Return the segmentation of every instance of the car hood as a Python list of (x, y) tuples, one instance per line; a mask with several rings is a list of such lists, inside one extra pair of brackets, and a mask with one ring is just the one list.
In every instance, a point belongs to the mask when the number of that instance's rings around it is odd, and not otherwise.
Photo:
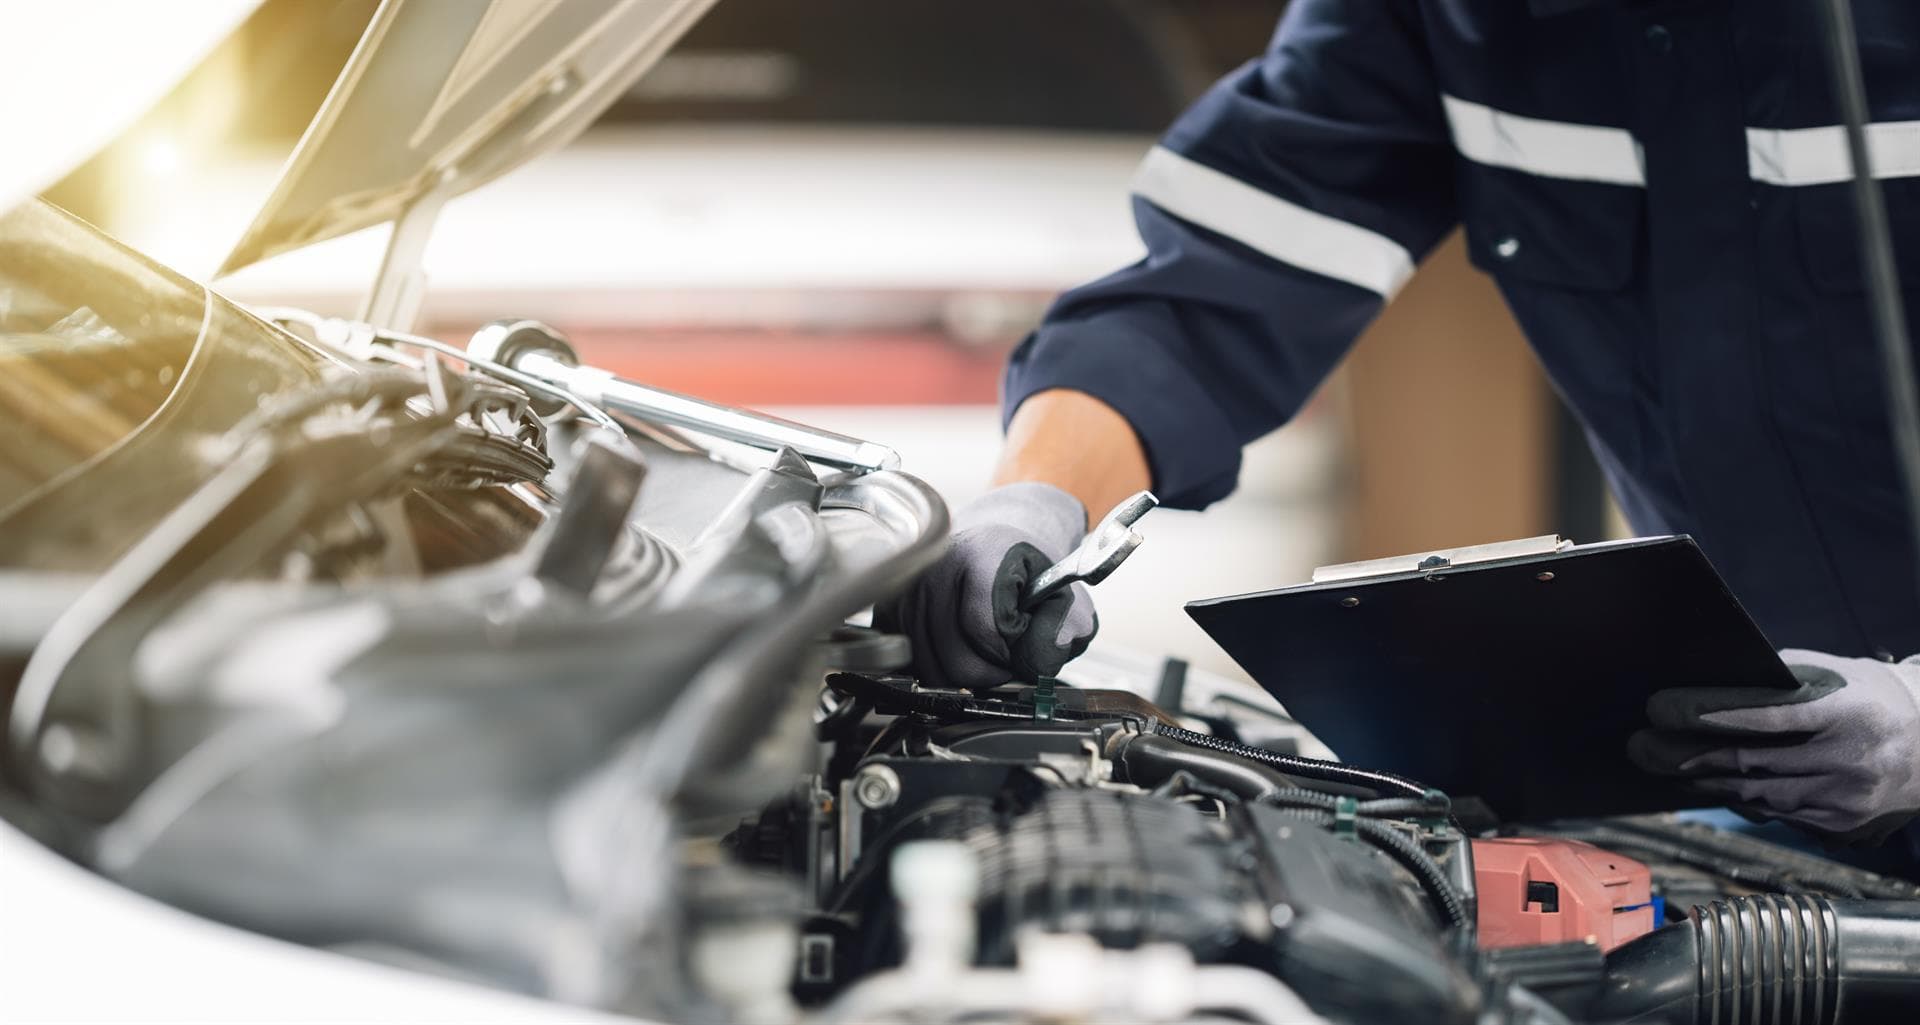
[(377, 11), (357, 48), (295, 151), (273, 193), (218, 272), (223, 275), (279, 253), (395, 219), (416, 202), (444, 200), (479, 186), (577, 136), (697, 20), (715, 0), (493, 0), (458, 3), (386, 0)]

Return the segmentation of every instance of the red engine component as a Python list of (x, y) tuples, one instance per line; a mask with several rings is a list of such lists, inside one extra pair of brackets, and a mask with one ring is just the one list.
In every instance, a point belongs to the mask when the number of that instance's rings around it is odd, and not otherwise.
[(1472, 841), (1478, 908), (1479, 945), (1484, 948), (1538, 945), (1591, 939), (1606, 951), (1653, 930), (1656, 924), (1650, 873), (1645, 864), (1579, 841), (1542, 838), (1504, 838)]

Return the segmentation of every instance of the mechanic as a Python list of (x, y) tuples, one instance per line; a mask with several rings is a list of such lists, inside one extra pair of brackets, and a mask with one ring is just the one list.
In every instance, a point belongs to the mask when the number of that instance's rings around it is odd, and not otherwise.
[[(1713, 680), (1656, 696), (1631, 755), (1648, 770), (1688, 777), (1739, 810), (1850, 842), (1881, 841), (1920, 813), (1920, 665), (1896, 658), (1920, 652), (1920, 594), (1861, 272), (1845, 139), (1825, 60), (1820, 12), (1807, 0), (1294, 0), (1264, 56), (1228, 75), (1186, 112), (1145, 159), (1135, 183), (1134, 216), (1149, 253), (1141, 262), (1064, 295), (1012, 356), (1003, 387), (1008, 439), (992, 492), (957, 512), (950, 554), (884, 615), (908, 633), (932, 682), (976, 688), (1053, 673), (1087, 645), (1097, 624), (1088, 591), (1076, 586), (1027, 616), (1013, 602), (1024, 579), (1078, 543), (1088, 516), (1149, 485), (1170, 506), (1200, 509), (1233, 490), (1242, 446), (1288, 421), (1441, 237), (1463, 222), (1473, 262), (1494, 277), (1554, 382), (1579, 417), (1636, 534), (1691, 533), (1803, 683), (1798, 693), (1744, 689)], [(1920, 5), (1911, 0), (1854, 0), (1875, 124), (1869, 129), (1912, 289), (1920, 257)]]

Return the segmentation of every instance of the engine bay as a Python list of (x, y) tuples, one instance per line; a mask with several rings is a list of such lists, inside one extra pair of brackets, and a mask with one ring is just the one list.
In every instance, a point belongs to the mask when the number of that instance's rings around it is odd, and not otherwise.
[[(805, 889), (794, 994), (824, 1020), (975, 1019), (1346, 1021), (1878, 1021), (1915, 998), (1908, 971), (1920, 888), (1669, 815), (1517, 825), (1461, 820), (1445, 796), (1398, 777), (1240, 742), (1274, 728), (1277, 710), (1196, 717), (1180, 706), (1179, 664), (1163, 672), (1156, 697), (1176, 702), (1172, 712), (1131, 691), (1066, 689), (1052, 718), (1036, 717), (1032, 687), (983, 696), (921, 689), (910, 678), (849, 671), (829, 674), (816, 720), (824, 768), (729, 835), (722, 847), (741, 863), (780, 873)], [(886, 646), (870, 635), (858, 642), (869, 659)]]
[[(976, 692), (926, 686), (902, 637), (872, 627), (868, 613), (941, 555), (950, 526), (944, 501), (882, 447), (554, 364), (592, 397), (515, 367), (508, 340), (566, 355), (565, 339), (538, 323), (502, 321), (467, 346), (293, 310), (245, 309), (152, 264), (50, 206), (31, 203), (0, 219), (0, 270), (9, 286), (0, 355), (24, 372), (4, 414), (63, 445), (56, 465), (17, 467), (0, 510), (7, 731), (0, 801), (8, 841), (33, 842), (146, 903), (229, 927), (257, 947), (278, 942), (473, 988), (487, 1000), (532, 996), (561, 1021), (590, 1008), (632, 1021), (1830, 1022), (1899, 1020), (1920, 1000), (1920, 887), (1681, 816), (1511, 823), (1412, 778), (1333, 760), (1264, 692), (1165, 661), (1091, 652), (1062, 675)], [(106, 411), (76, 430), (74, 395)]]

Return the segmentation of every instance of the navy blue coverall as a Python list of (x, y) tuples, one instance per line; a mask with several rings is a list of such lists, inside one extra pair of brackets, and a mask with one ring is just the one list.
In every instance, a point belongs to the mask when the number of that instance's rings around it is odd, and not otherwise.
[[(1228, 75), (1183, 115), (1144, 161), (1135, 185), (1134, 212), (1149, 254), (1142, 262), (1065, 295), (1014, 356), (1004, 384), (1008, 416), (1030, 394), (1059, 387), (1087, 392), (1123, 413), (1145, 445), (1158, 493), (1173, 506), (1204, 507), (1234, 488), (1242, 446), (1292, 417), (1430, 248), (1463, 223), (1474, 263), (1494, 277), (1556, 385), (1580, 418), (1636, 533), (1692, 533), (1775, 646), (1886, 658), (1920, 653), (1920, 602), (1858, 257), (1844, 136), (1827, 76), (1819, 11), (1804, 0), (1294, 0), (1264, 56)], [(1920, 284), (1920, 1), (1854, 0), (1871, 104), (1874, 173), (1884, 181), (1908, 287)]]
[[(1088, 392), (1123, 413), (1145, 445), (1159, 496), (1174, 506), (1201, 508), (1233, 490), (1242, 447), (1294, 415), (1427, 251), (1463, 222), (1475, 264), (1493, 275), (1555, 383), (1582, 420), (1636, 533), (1692, 533), (1775, 645), (1859, 656), (1920, 653), (1920, 604), (1859, 266), (1844, 141), (1827, 81), (1817, 12), (1804, 0), (1295, 0), (1265, 55), (1221, 81), (1172, 127), (1142, 165), (1133, 206), (1149, 255), (1140, 263), (1065, 295), (1012, 359), (1004, 389), (1008, 415), (1030, 394), (1056, 387)], [(1920, 285), (1920, 1), (1855, 0), (1872, 106), (1875, 171), (1884, 181), (1907, 282)]]

